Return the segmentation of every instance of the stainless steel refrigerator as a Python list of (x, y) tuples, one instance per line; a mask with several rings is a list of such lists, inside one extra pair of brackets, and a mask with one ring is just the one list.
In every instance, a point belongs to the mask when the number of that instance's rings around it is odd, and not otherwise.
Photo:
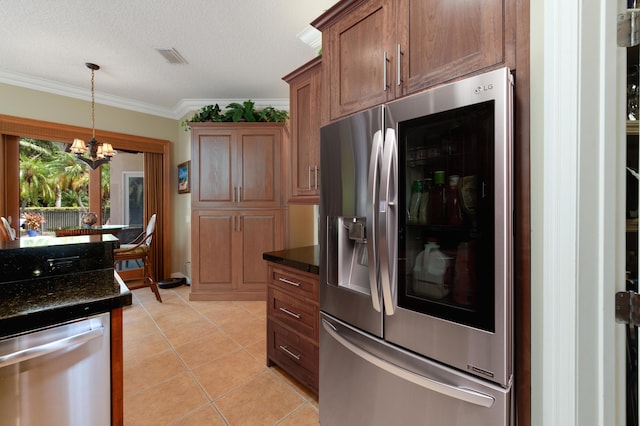
[(513, 424), (512, 274), (512, 164), (513, 78), (507, 67), (445, 85), (368, 110), (323, 127), (321, 131), (320, 271), (320, 304), (321, 312), (319, 400), (321, 425), (385, 425), (394, 424), (444, 426), (458, 425), (491, 426)]

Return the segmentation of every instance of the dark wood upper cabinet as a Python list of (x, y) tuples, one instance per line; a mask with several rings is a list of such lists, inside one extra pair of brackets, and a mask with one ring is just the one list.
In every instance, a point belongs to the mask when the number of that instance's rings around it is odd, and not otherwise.
[(504, 50), (505, 30), (505, 0), (477, 0), (455, 1), (429, 0), (404, 0), (399, 2), (397, 39), (402, 53), (400, 58), (401, 70), (401, 79), (396, 96), (404, 95), (497, 65), (503, 65), (505, 58)]
[(319, 203), (320, 157), (319, 149), (320, 145), (321, 105), (322, 58), (318, 56), (282, 78), (290, 85), (290, 119), (291, 127), (290, 150), (291, 155), (290, 164), (291, 193), (289, 203)]
[(386, 0), (354, 1), (341, 1), (312, 23), (323, 32), (323, 60), (325, 72), (323, 82), (329, 89), (325, 91), (324, 123), (387, 101), (465, 76), (506, 65), (513, 68), (515, 53), (507, 47), (513, 46), (513, 9), (506, 0), (470, 0), (451, 2), (436, 0)]
[(210, 123), (191, 123), (192, 139), (192, 205), (196, 208), (218, 208), (225, 207), (238, 208), (255, 207), (280, 208), (282, 204), (281, 184), (282, 180), (281, 162), (284, 126), (280, 124), (264, 123), (259, 124), (235, 123), (214, 124)]

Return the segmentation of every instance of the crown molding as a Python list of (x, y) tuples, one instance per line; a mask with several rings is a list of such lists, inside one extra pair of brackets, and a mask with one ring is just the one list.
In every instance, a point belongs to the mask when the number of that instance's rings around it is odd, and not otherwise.
[[(174, 110), (174, 115), (179, 119), (192, 112), (194, 112), (206, 105), (213, 105), (218, 104), (223, 111), (229, 103), (239, 103), (241, 104), (248, 99), (183, 99), (178, 104)], [(266, 98), (262, 99), (251, 99), (254, 103), (257, 110), (261, 109), (268, 106), (271, 106), (277, 109), (285, 110), (289, 111), (289, 99), (283, 98)]]
[[(171, 119), (179, 120), (187, 114), (198, 110), (206, 105), (219, 104), (223, 110), (226, 105), (234, 102), (241, 103), (247, 99), (181, 99), (174, 108), (166, 108), (125, 98), (102, 93), (95, 91), (95, 103)], [(91, 98), (87, 89), (14, 73), (10, 73), (0, 70), (0, 83), (21, 87), (67, 97), (90, 102)], [(289, 110), (289, 98), (265, 98), (263, 99), (251, 99), (255, 104), (256, 110), (269, 106), (279, 109)]]
[(318, 30), (310, 25), (308, 25), (297, 34), (297, 38), (301, 40), (304, 43), (312, 47), (317, 53), (322, 46), (322, 33)]

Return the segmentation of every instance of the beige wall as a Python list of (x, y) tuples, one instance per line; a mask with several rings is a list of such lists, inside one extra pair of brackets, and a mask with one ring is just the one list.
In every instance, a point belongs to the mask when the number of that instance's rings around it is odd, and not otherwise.
[[(4, 114), (35, 119), (86, 127), (91, 128), (90, 102), (0, 83), (0, 114)], [(95, 110), (95, 123), (97, 129), (168, 140), (175, 144), (179, 130), (179, 122), (175, 120), (103, 105), (96, 103)]]
[[(184, 273), (186, 262), (190, 262), (190, 226), (187, 219), (190, 211), (190, 196), (177, 194), (177, 164), (190, 159), (189, 142), (189, 134), (182, 129), (180, 121), (103, 105), (97, 103), (95, 107), (95, 121), (96, 129), (166, 140), (171, 142), (170, 162), (172, 166), (171, 171), (171, 188), (170, 192), (171, 216), (168, 220), (171, 225), (171, 248), (170, 271)], [(0, 83), (0, 114), (15, 116), (91, 128), (90, 102)]]
[(317, 235), (317, 226), (318, 206), (312, 205), (289, 205), (288, 230), (289, 234), (288, 243), (288, 248), (292, 248), (318, 244)]
[[(190, 237), (191, 233), (191, 194), (177, 194), (177, 164), (190, 160), (190, 133), (179, 124), (191, 114), (175, 120), (103, 105), (97, 103), (95, 107), (95, 123), (97, 129), (166, 140), (171, 142), (170, 162), (171, 166), (170, 211), (171, 245), (170, 270), (172, 274), (179, 273), (190, 277), (191, 255)], [(85, 127), (90, 127), (90, 102), (0, 83), (0, 114), (15, 116)], [(294, 205), (289, 208), (288, 243), (289, 248), (317, 244), (317, 206), (301, 205)], [(121, 175), (124, 169), (114, 170), (120, 176), (113, 176), (121, 186)], [(114, 211), (120, 205), (118, 200), (112, 207)]]
[[(191, 277), (191, 193), (177, 194), (178, 179), (177, 174), (177, 165), (191, 159), (190, 140), (190, 132), (179, 126), (177, 143), (172, 144), (172, 164), (174, 164), (172, 172), (172, 197), (174, 201), (171, 207), (172, 209), (173, 222), (172, 229), (172, 254), (173, 258), (171, 262), (172, 269), (172, 273), (179, 273)], [(178, 124), (185, 119), (188, 117), (183, 117)]]

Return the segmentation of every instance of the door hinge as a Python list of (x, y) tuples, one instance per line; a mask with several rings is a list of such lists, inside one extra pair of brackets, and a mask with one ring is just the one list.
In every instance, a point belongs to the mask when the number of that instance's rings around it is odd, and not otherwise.
[(632, 291), (616, 292), (615, 311), (616, 322), (628, 324), (632, 326), (636, 326), (640, 325), (640, 294)]
[(617, 44), (621, 47), (632, 47), (639, 44), (639, 36), (638, 32), (640, 28), (640, 9), (633, 9), (625, 11), (627, 12), (618, 15), (617, 30)]

